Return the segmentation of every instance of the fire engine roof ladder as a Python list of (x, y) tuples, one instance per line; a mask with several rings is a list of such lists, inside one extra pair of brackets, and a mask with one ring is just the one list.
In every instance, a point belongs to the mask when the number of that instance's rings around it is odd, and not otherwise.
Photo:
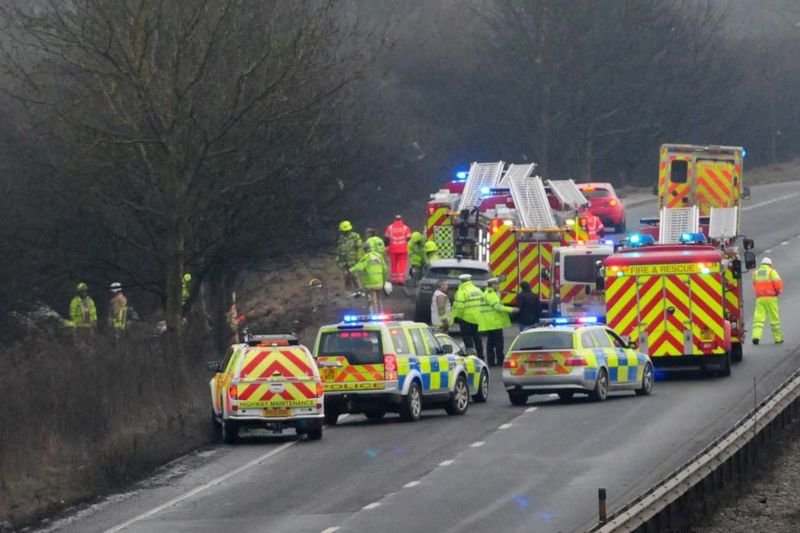
[(476, 207), (480, 204), (481, 188), (493, 188), (499, 180), (505, 165), (503, 161), (493, 163), (481, 163), (473, 162), (471, 166), (460, 202), (458, 206), (458, 211)]
[(738, 206), (721, 208), (712, 207), (710, 211), (709, 232), (709, 238), (720, 241), (725, 241), (737, 237), (738, 231)]
[(663, 207), (660, 212), (659, 229), (659, 243), (664, 244), (674, 244), (679, 243), (681, 234), (686, 232), (693, 233), (699, 231), (699, 210), (697, 206), (692, 206), (683, 208), (671, 208)]
[(567, 180), (548, 180), (551, 190), (563, 205), (571, 210), (576, 210), (581, 206), (587, 205), (588, 201), (579, 188), (575, 184), (573, 179)]
[(517, 212), (524, 228), (541, 229), (558, 227), (548, 201), (544, 186), (539, 176), (527, 177), (533, 169), (532, 164), (526, 172), (519, 171), (512, 175), (508, 176), (508, 182)]

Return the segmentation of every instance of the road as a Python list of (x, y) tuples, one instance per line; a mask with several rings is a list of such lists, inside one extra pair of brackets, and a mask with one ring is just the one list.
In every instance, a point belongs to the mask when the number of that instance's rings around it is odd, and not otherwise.
[[(580, 398), (564, 403), (550, 396), (532, 398), (526, 407), (511, 407), (499, 383), (499, 371), (492, 369), (493, 386), (488, 404), (473, 404), (464, 417), (449, 417), (442, 411), (428, 411), (418, 423), (401, 423), (394, 416), (373, 424), (358, 416), (349, 416), (334, 428), (327, 428), (321, 442), (302, 442), (293, 437), (254, 436), (235, 446), (218, 446), (187, 456), (131, 491), (49, 524), (49, 531), (218, 531), (223, 530), (293, 532), (495, 531), (556, 532), (584, 531), (596, 521), (598, 487), (607, 488), (609, 511), (615, 510), (667, 475), (727, 429), (753, 406), (754, 398), (762, 399), (800, 364), (800, 333), (789, 327), (800, 314), (800, 299), (782, 298), (786, 343), (776, 347), (767, 333), (761, 346), (746, 345), (743, 362), (735, 366), (731, 378), (668, 377), (657, 382), (652, 396), (641, 398), (629, 393), (613, 395), (602, 405)], [(800, 292), (800, 228), (796, 222), (799, 182), (755, 187), (743, 210), (743, 230), (755, 240), (759, 259), (766, 251), (784, 278), (787, 296)], [(629, 209), (628, 220), (654, 215), (655, 203)], [(753, 302), (748, 286), (747, 303)]]

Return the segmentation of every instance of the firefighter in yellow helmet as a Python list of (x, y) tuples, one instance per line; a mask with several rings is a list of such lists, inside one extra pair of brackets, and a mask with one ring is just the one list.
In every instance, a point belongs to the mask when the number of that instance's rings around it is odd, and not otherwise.
[(71, 323), (75, 329), (76, 339), (79, 343), (86, 343), (93, 337), (97, 327), (97, 312), (95, 303), (92, 298), (88, 295), (88, 287), (86, 283), (82, 282), (76, 286), (76, 294), (71, 301), (69, 311)]
[(424, 258), (423, 263), (427, 268), (433, 260), (437, 260), (440, 258), (438, 254), (438, 247), (433, 240), (428, 240), (424, 245)]
[(753, 322), (753, 344), (759, 344), (763, 331), (765, 319), (769, 319), (773, 338), (776, 344), (783, 344), (783, 336), (781, 326), (778, 299), (783, 289), (783, 282), (778, 272), (774, 269), (770, 258), (764, 256), (758, 269), (753, 272), (752, 276), (754, 292), (756, 298)]
[(410, 266), (410, 276), (413, 284), (415, 285), (422, 278), (425, 255), (424, 246), (425, 242), (421, 233), (417, 231), (413, 231), (407, 245), (407, 249)]
[(357, 277), (351, 273), (350, 268), (357, 264), (362, 255), (362, 241), (360, 235), (354, 231), (351, 222), (347, 220), (342, 220), (339, 225), (339, 233), (336, 252), (336, 262), (343, 274), (343, 277), (345, 290), (356, 290), (361, 288)]
[(361, 272), (361, 284), (368, 294), (370, 310), (371, 313), (378, 313), (382, 311), (380, 292), (391, 285), (387, 283), (389, 276), (387, 265), (382, 256), (372, 250), (369, 243), (363, 243), (364, 254), (358, 262), (358, 263), (348, 270), (352, 273)]

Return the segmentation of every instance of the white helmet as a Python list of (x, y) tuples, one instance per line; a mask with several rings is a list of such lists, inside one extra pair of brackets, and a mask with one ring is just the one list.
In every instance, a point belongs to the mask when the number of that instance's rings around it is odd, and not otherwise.
[(769, 257), (765, 257), (761, 260), (760, 264), (765, 265), (772, 265), (772, 261)]
[(121, 292), (122, 288), (121, 283), (117, 282), (114, 282), (110, 284), (110, 291), (115, 293), (117, 292)]

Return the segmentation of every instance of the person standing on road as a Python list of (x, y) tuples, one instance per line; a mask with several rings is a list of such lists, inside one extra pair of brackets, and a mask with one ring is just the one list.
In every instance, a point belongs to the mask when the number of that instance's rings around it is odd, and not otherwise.
[(537, 324), (541, 317), (541, 303), (537, 296), (532, 291), (529, 282), (525, 281), (520, 281), (520, 290), (517, 296), (516, 304), (519, 310), (515, 317), (516, 322), (518, 323), (521, 331), (530, 326)]
[(778, 298), (783, 289), (783, 282), (779, 274), (772, 266), (772, 262), (770, 258), (764, 256), (758, 269), (753, 272), (752, 276), (754, 292), (756, 299), (753, 321), (753, 344), (758, 345), (762, 335), (765, 319), (769, 318), (773, 339), (776, 344), (783, 344), (783, 338), (779, 310)]
[(353, 230), (351, 222), (347, 220), (342, 220), (339, 225), (339, 234), (336, 252), (336, 260), (337, 264), (342, 271), (345, 290), (356, 290), (360, 289), (360, 285), (356, 276), (350, 272), (350, 268), (358, 262), (362, 254), (362, 243), (360, 235)]
[(348, 270), (352, 273), (361, 272), (361, 284), (368, 294), (369, 304), (369, 309), (371, 313), (378, 313), (382, 312), (380, 293), (384, 289), (387, 284), (388, 276), (388, 270), (384, 259), (376, 252), (372, 250), (369, 243), (364, 243), (363, 246), (365, 253), (357, 263)]
[(385, 237), (389, 239), (388, 248), (392, 283), (401, 285), (405, 283), (405, 275), (407, 271), (408, 255), (407, 244), (411, 237), (411, 229), (403, 222), (402, 215), (395, 215), (395, 221), (386, 228)]
[(485, 361), (482, 340), (478, 331), (479, 317), (484, 305), (484, 293), (473, 283), (471, 274), (462, 274), (458, 277), (461, 282), (455, 295), (452, 311), (454, 320), (458, 320), (466, 349), (474, 348), (478, 357)]
[(127, 298), (123, 293), (121, 283), (117, 282), (113, 282), (110, 286), (110, 291), (113, 295), (109, 303), (109, 310), (108, 323), (114, 333), (115, 339), (119, 340), (124, 335), (127, 325), (127, 317), (128, 309)]
[(485, 304), (481, 310), (479, 326), (479, 332), (487, 335), (486, 355), (487, 363), (492, 366), (502, 365), (504, 357), (504, 343), (503, 330), (511, 326), (510, 314), (520, 309), (503, 305), (500, 298), (499, 290), (500, 278), (490, 278), (487, 283), (487, 287), (484, 292)]
[(410, 266), (410, 277), (415, 285), (422, 278), (422, 270), (424, 265), (425, 255), (424, 246), (425, 242), (421, 233), (417, 231), (412, 233), (407, 245), (407, 249)]
[(448, 294), (448, 284), (446, 280), (440, 280), (436, 290), (433, 294), (431, 304), (431, 325), (435, 328), (437, 332), (447, 333), (452, 322), (452, 309), (450, 300)]

